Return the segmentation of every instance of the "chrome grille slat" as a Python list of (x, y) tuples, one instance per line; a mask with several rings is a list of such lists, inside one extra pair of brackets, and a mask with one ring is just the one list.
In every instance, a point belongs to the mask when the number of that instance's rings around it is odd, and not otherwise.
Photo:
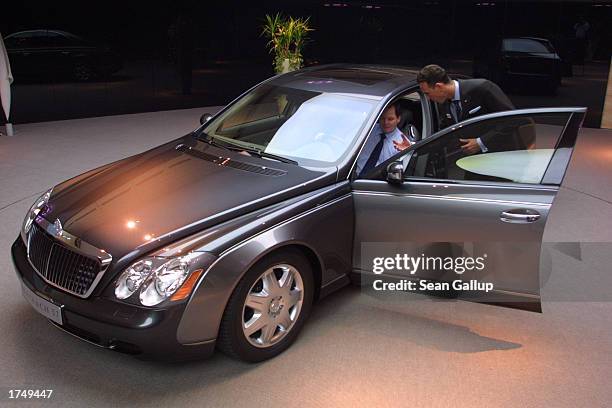
[(61, 260), (57, 257), (51, 256), (53, 255), (53, 251), (55, 251), (55, 246), (54, 246), (50, 255), (50, 260), (48, 268), (50, 270), (53, 272), (53, 276), (52, 281), (57, 283), (61, 286), (63, 286), (62, 283), (61, 269), (58, 267)]
[[(54, 244), (50, 257), (50, 262), (48, 268), (48, 276), (51, 281), (56, 282), (60, 284), (60, 286), (64, 286), (63, 277), (63, 271), (61, 267), (63, 261), (62, 256), (52, 256), (57, 250)], [(53, 275), (53, 277), (50, 276)]]
[(65, 276), (65, 286), (69, 291), (74, 291), (73, 286), (73, 275), (68, 272), (73, 271), (77, 272), (75, 268), (75, 258), (74, 254), (68, 253), (64, 253), (65, 260), (63, 264), (67, 267), (62, 271)]
[(67, 253), (62, 251), (58, 251), (57, 246), (54, 246), (51, 255), (51, 259), (55, 260), (54, 264), (56, 269), (53, 272), (59, 277), (56, 281), (62, 287), (67, 288), (67, 277), (66, 272), (69, 268), (61, 268), (61, 266), (66, 264)]
[(56, 262), (51, 255), (52, 251), (53, 253), (54, 246), (53, 246), (50, 254), (46, 270), (47, 276), (48, 279), (52, 281), (57, 281), (57, 277), (55, 273), (53, 272), (57, 270), (53, 266)]
[(70, 290), (75, 292), (80, 293), (78, 284), (79, 278), (83, 276), (79, 267), (81, 263), (78, 257), (73, 254), (70, 261), (71, 269), (75, 271), (76, 273), (69, 277), (70, 283), (68, 286)]
[(44, 278), (47, 282), (61, 289), (82, 297), (87, 296), (93, 288), (94, 283), (98, 281), (103, 268), (99, 260), (81, 254), (57, 241), (35, 222), (28, 236), (29, 243), (28, 258), (38, 274)]
[(30, 257), (32, 262), (37, 270), (41, 271), (44, 277), (46, 277), (46, 266), (48, 259), (51, 247), (53, 244), (51, 240), (47, 238), (43, 232), (38, 228), (33, 227), (32, 231), (32, 235), (30, 239)]
[(67, 276), (66, 272), (70, 269), (67, 264), (68, 253), (59, 249), (59, 246), (55, 245), (52, 251), (51, 258), (54, 262), (55, 269), (51, 270), (57, 277), (56, 283), (57, 281), (62, 287), (67, 288)]
[(64, 285), (68, 290), (73, 291), (72, 284), (73, 282), (72, 275), (67, 272), (69, 271), (73, 271), (74, 269), (74, 256), (69, 253), (65, 253), (62, 255), (66, 258), (63, 260), (63, 264), (67, 266), (62, 271), (65, 277), (65, 281)]

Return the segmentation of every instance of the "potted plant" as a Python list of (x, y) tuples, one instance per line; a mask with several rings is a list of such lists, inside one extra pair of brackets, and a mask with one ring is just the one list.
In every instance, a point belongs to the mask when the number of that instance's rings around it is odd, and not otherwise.
[(274, 16), (266, 15), (266, 21), (262, 28), (262, 35), (266, 36), (269, 40), (268, 45), (270, 51), (274, 56), (273, 65), (276, 73), (284, 73), (299, 69), (303, 65), (302, 48), (307, 39), (307, 33), (314, 30), (309, 25), (309, 18), (301, 18), (285, 17), (278, 13)]

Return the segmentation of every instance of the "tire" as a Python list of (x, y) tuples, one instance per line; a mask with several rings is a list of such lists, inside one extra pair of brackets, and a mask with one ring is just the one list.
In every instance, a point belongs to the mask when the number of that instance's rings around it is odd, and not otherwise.
[(218, 349), (230, 356), (248, 362), (260, 362), (276, 356), (288, 348), (295, 340), (308, 317), (312, 306), (314, 290), (312, 268), (303, 255), (298, 250), (285, 250), (266, 257), (254, 265), (244, 276), (234, 290), (225, 309), (220, 328), (217, 344)]
[(80, 82), (86, 82), (92, 80), (94, 77), (94, 72), (90, 65), (83, 61), (77, 61), (74, 66), (73, 73), (75, 79)]

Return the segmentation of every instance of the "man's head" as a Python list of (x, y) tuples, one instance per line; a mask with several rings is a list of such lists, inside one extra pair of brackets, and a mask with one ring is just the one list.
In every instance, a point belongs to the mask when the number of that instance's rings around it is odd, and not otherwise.
[(444, 69), (437, 65), (433, 64), (425, 66), (421, 69), (417, 76), (417, 81), (422, 92), (431, 100), (438, 103), (442, 103), (453, 98), (454, 94), (454, 84)]
[(384, 133), (389, 133), (395, 130), (400, 122), (401, 118), (399, 110), (399, 106), (395, 103), (388, 106), (383, 112), (379, 120), (380, 125)]

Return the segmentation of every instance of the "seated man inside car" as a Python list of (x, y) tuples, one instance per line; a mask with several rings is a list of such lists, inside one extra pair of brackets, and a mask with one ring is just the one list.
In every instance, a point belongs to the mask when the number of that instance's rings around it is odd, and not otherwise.
[(370, 170), (399, 152), (410, 146), (412, 143), (397, 127), (401, 120), (399, 107), (397, 103), (393, 103), (384, 110), (378, 122), (374, 127), (357, 161), (356, 170), (358, 175), (366, 174)]

